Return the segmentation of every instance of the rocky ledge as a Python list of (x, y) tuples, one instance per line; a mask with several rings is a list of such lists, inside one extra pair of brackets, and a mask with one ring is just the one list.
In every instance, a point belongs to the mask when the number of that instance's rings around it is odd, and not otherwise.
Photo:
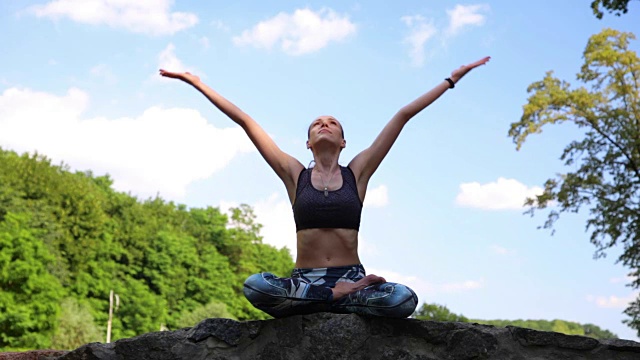
[(108, 344), (94, 343), (85, 345), (58, 358), (64, 360), (185, 359), (189, 360), (246, 359), (284, 360), (345, 359), (353, 360), (368, 359), (436, 360), (441, 359), (601, 359), (611, 360), (640, 359), (640, 343), (626, 340), (598, 340), (586, 337), (538, 331), (514, 327), (500, 328), (478, 324), (426, 321), (411, 319), (393, 319), (321, 313), (273, 320), (240, 322), (227, 319), (206, 319), (193, 328), (170, 331), (150, 333)]

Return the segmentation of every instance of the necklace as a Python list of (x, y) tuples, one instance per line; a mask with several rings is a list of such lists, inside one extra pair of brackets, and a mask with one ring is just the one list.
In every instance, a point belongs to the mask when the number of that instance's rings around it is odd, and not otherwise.
[(324, 190), (324, 196), (327, 197), (328, 197), (328, 186), (330, 183), (332, 179), (335, 174), (335, 170), (331, 175), (328, 182), (326, 184), (324, 181), (324, 177), (323, 179), (322, 174), (318, 173), (320, 177), (323, 184)]

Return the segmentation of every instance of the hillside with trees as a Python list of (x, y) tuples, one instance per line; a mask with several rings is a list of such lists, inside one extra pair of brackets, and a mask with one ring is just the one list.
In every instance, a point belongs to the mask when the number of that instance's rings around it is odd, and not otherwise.
[[(95, 176), (90, 172), (72, 172), (64, 165), (55, 165), (43, 155), (22, 155), (0, 149), (0, 306), (0, 352), (12, 349), (72, 348), (90, 341), (105, 341), (110, 291), (118, 295), (120, 305), (113, 319), (112, 341), (166, 328), (172, 329), (188, 325), (195, 318), (226, 316), (240, 320), (269, 318), (265, 314), (252, 307), (242, 294), (243, 280), (251, 274), (268, 270), (279, 275), (290, 274), (293, 264), (289, 251), (263, 244), (252, 209), (245, 205), (233, 209), (230, 217), (213, 207), (191, 208), (158, 198), (143, 200), (112, 189), (112, 180), (107, 176)], [(82, 334), (74, 338), (70, 333)]]
[(583, 324), (562, 320), (507, 320), (488, 320), (470, 319), (462, 315), (456, 314), (452, 312), (444, 305), (424, 303), (414, 314), (413, 317), (422, 320), (459, 322), (476, 323), (500, 327), (513, 326), (542, 331), (548, 331), (561, 333), (569, 335), (575, 335), (586, 336), (598, 339), (614, 339), (618, 336), (593, 324)]

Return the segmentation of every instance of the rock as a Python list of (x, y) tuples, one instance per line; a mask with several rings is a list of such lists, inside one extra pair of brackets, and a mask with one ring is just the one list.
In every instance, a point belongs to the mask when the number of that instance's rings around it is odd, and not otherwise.
[(33, 350), (35, 351), (15, 352), (8, 352), (0, 353), (0, 360), (49, 360), (56, 359), (62, 355), (68, 353), (68, 351), (60, 350)]
[(227, 319), (206, 319), (193, 328), (170, 331), (150, 333), (108, 344), (94, 343), (85, 345), (58, 358), (60, 360), (100, 360), (153, 359), (220, 360), (224, 359), (293, 360), (339, 359), (360, 360), (393, 359), (402, 360), (529, 359), (600, 359), (635, 360), (640, 359), (640, 343), (626, 340), (607, 340), (599, 341), (588, 337), (567, 335), (513, 327), (501, 328), (477, 324), (368, 317), (352, 314), (345, 315), (326, 313), (320, 313), (272, 320), (239, 322)]

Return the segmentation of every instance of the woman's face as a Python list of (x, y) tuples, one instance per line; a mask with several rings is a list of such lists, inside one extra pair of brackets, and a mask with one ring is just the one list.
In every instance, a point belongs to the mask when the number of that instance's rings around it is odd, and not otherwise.
[(342, 127), (338, 120), (332, 116), (320, 116), (311, 123), (308, 130), (308, 138), (310, 139), (312, 134), (327, 133), (333, 133), (340, 134), (341, 139), (344, 139), (344, 132)]
[(340, 144), (341, 148), (345, 148), (344, 132), (342, 126), (337, 119), (332, 116), (320, 116), (311, 123), (308, 130), (308, 136), (307, 147), (310, 148), (316, 143), (321, 140), (329, 140)]

